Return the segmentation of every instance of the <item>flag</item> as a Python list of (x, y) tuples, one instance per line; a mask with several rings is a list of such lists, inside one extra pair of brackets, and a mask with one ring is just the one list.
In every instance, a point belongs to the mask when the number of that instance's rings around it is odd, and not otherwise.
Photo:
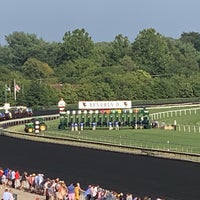
[(5, 84), (5, 90), (6, 92), (10, 92), (11, 90), (11, 88), (6, 85), (8, 84)]
[(18, 84), (15, 84), (15, 91), (18, 92), (19, 92), (21, 88), (20, 87)]
[(21, 88), (20, 87), (18, 84), (17, 85), (14, 78), (14, 99), (16, 100), (17, 95), (15, 94), (20, 91)]

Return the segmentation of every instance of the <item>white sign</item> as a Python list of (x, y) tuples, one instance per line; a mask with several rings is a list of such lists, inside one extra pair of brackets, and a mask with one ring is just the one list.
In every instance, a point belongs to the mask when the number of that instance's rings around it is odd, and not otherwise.
[(123, 101), (80, 101), (78, 105), (79, 107), (79, 109), (125, 109), (132, 108), (132, 102), (130, 101), (126, 101), (127, 100)]

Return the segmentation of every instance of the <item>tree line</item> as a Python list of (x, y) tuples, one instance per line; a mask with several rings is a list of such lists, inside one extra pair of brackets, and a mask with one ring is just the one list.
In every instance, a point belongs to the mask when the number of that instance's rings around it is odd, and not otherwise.
[[(179, 39), (170, 38), (162, 35), (152, 28), (140, 31), (134, 41), (130, 41), (128, 37), (118, 34), (112, 42), (94, 42), (88, 33), (83, 29), (78, 29), (66, 32), (63, 37), (62, 42), (48, 42), (41, 38), (38, 38), (36, 34), (32, 34), (21, 32), (14, 32), (6, 36), (6, 45), (0, 45), (0, 66), (1, 70), (0, 89), (0, 99), (3, 105), (5, 101), (5, 92), (9, 103), (19, 105), (25, 105), (33, 107), (55, 105), (62, 96), (68, 104), (72, 104), (82, 100), (149, 100), (179, 98), (189, 98), (200, 97), (200, 33), (194, 32), (182, 33)], [(14, 78), (20, 87), (16, 100), (13, 97), (13, 82)], [(5, 85), (9, 86), (11, 90), (5, 91)]]

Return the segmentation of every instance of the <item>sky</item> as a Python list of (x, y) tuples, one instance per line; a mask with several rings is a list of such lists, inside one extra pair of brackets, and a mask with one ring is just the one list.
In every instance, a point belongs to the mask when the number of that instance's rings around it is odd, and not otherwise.
[(63, 37), (66, 32), (84, 28), (89, 34), (94, 42), (112, 42), (118, 34), (122, 34), (123, 36), (127, 36), (130, 42), (133, 42), (139, 33), (141, 31), (148, 28), (153, 28), (161, 34), (167, 37), (171, 37), (176, 39), (180, 38), (183, 32), (200, 32), (200, 0), (0, 0), (0, 45), (7, 45), (5, 37), (16, 31), (32, 34), (36, 34), (38, 38), (42, 38), (48, 42), (61, 42)]

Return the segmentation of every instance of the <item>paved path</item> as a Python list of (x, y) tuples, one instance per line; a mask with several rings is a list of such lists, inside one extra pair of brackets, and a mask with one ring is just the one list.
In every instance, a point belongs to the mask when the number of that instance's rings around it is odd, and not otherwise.
[[(35, 199), (40, 200), (45, 200), (45, 196), (42, 196), (35, 194), (27, 192), (25, 192), (15, 189), (11, 189), (14, 195), (15, 193), (17, 196), (17, 200), (37, 200)], [(5, 187), (0, 187), (0, 199), (2, 198), (4, 190), (5, 190)]]

